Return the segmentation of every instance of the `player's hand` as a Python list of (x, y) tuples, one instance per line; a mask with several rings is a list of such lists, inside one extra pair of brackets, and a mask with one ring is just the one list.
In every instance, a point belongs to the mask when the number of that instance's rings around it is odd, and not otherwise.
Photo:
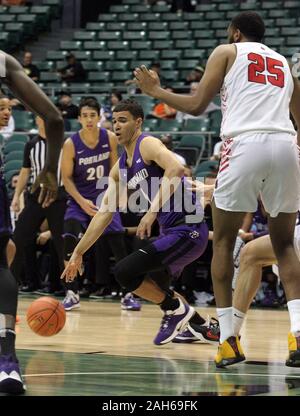
[(199, 192), (203, 192), (204, 190), (204, 183), (200, 181), (188, 178), (186, 179), (187, 185), (187, 189), (192, 191)]
[(44, 168), (38, 176), (32, 187), (32, 194), (40, 187), (41, 188), (39, 196), (38, 201), (42, 206), (44, 208), (48, 207), (57, 197), (58, 187), (56, 173), (55, 173)]
[(20, 198), (18, 196), (14, 196), (12, 201), (11, 206), (12, 211), (16, 213), (20, 212)]
[(145, 67), (147, 66), (142, 65), (141, 67), (134, 70), (135, 82), (137, 85), (142, 91), (144, 93), (151, 96), (155, 96), (155, 93), (158, 88), (160, 88), (160, 80), (158, 75), (155, 71), (149, 70)]
[(154, 222), (156, 220), (157, 214), (153, 212), (149, 211), (143, 216), (137, 228), (136, 235), (141, 239), (149, 238), (151, 235), (151, 229)]
[(86, 213), (90, 216), (94, 217), (98, 211), (98, 207), (90, 200), (86, 199), (83, 199), (83, 200), (80, 204), (81, 207), (84, 211)]
[(215, 189), (215, 184), (207, 185), (202, 182), (198, 180), (193, 180), (188, 178), (186, 181), (188, 184), (187, 189), (190, 190), (197, 192), (201, 192), (200, 193), (212, 191)]
[(72, 282), (76, 277), (78, 272), (81, 277), (83, 273), (83, 263), (82, 265), (83, 260), (83, 256), (75, 251), (74, 251), (70, 259), (61, 276), (61, 279), (65, 279), (66, 282)]

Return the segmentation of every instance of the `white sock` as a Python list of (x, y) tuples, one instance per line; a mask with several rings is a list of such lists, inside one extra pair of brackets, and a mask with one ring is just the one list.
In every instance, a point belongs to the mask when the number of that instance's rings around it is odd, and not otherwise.
[(295, 300), (288, 301), (287, 304), (289, 312), (291, 325), (291, 329), (290, 330), (293, 335), (298, 336), (300, 335), (300, 299), (293, 299)]
[(244, 320), (246, 314), (233, 307), (232, 309), (233, 317), (233, 328), (234, 334), (235, 336), (239, 336)]
[(234, 335), (233, 328), (232, 309), (234, 308), (230, 307), (226, 307), (228, 308), (216, 308), (216, 310), (220, 326), (220, 343), (224, 342), (229, 337)]

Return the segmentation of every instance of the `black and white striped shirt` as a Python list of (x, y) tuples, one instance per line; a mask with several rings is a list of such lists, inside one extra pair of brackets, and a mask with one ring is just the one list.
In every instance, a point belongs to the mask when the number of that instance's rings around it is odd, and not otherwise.
[[(26, 143), (24, 150), (23, 165), (24, 168), (30, 168), (31, 170), (30, 182), (32, 185), (43, 168), (45, 164), (46, 158), (47, 144), (46, 140), (41, 137), (42, 136), (36, 135), (33, 139)], [(62, 152), (60, 155), (57, 173), (57, 179), (59, 186), (62, 186), (61, 167), (61, 158)]]

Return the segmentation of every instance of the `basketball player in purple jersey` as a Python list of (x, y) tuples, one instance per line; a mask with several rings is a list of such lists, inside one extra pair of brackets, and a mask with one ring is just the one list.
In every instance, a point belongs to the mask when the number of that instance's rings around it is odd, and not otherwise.
[[(75, 247), (98, 209), (99, 198), (104, 189), (101, 184), (101, 179), (108, 177), (110, 169), (116, 162), (118, 158), (117, 151), (117, 139), (114, 133), (102, 128), (97, 128), (100, 118), (100, 105), (94, 97), (87, 97), (82, 99), (79, 108), (79, 120), (82, 126), (81, 130), (65, 141), (62, 160), (62, 173), (64, 185), (69, 195), (68, 205), (65, 215), (64, 239), (65, 255), (65, 265), (69, 260)], [(107, 240), (117, 261), (126, 256), (127, 252), (124, 239), (124, 231), (119, 214), (117, 211), (104, 233), (108, 237)], [(67, 293), (63, 303), (65, 310), (69, 311), (80, 307), (80, 303), (77, 279), (73, 283), (66, 283)], [(101, 252), (96, 249), (96, 256), (101, 256)], [(103, 270), (97, 270), (99, 274)]]
[[(46, 208), (56, 197), (58, 189), (56, 175), (59, 155), (63, 138), (63, 120), (58, 110), (42, 91), (25, 73), (22, 67), (12, 56), (0, 51), (0, 78), (10, 89), (17, 98), (29, 109), (41, 117), (45, 123), (47, 136), (49, 143), (45, 167), (35, 183), (34, 190), (41, 186), (39, 201)], [(0, 163), (0, 393), (22, 394), (25, 390), (15, 349), (15, 328), (17, 304), (18, 284), (8, 268), (6, 251), (11, 232), (9, 206), (3, 172), (3, 162), (1, 158)], [(1, 126), (7, 125), (9, 118), (6, 113)]]
[[(173, 154), (157, 139), (141, 131), (144, 115), (142, 107), (133, 100), (126, 100), (117, 105), (113, 113), (113, 126), (119, 142), (125, 149), (119, 160), (111, 170), (109, 185), (99, 210), (92, 220), (86, 232), (77, 246), (62, 276), (67, 281), (72, 281), (82, 266), (82, 256), (101, 235), (112, 220), (115, 211), (124, 195), (117, 187), (125, 188), (128, 198), (128, 204), (132, 210), (140, 208), (130, 203), (130, 192), (141, 203), (143, 198), (148, 204), (148, 210), (141, 220), (136, 235), (142, 239), (150, 238), (151, 228), (156, 218), (160, 226), (160, 233), (159, 237), (117, 263), (115, 274), (121, 286), (143, 298), (160, 306), (164, 314), (160, 329), (154, 340), (155, 345), (161, 345), (171, 341), (189, 324), (191, 332), (197, 326), (201, 331), (208, 333), (207, 342), (218, 342), (218, 335), (211, 336), (211, 327), (202, 325), (205, 321), (180, 296), (169, 289), (169, 276), (178, 277), (185, 266), (201, 256), (206, 247), (208, 239), (208, 229), (203, 220), (203, 209), (196, 201), (195, 194), (189, 191), (183, 178), (184, 168)], [(187, 210), (183, 202), (189, 195), (194, 203), (192, 211)], [(152, 187), (153, 180), (157, 180), (158, 188)], [(156, 277), (160, 271), (160, 278)]]

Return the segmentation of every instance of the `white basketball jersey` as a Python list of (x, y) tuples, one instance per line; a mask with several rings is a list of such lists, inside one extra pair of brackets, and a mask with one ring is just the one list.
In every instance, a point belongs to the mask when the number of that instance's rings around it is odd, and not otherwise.
[(0, 51), (0, 78), (5, 78), (6, 76), (6, 63), (5, 56), (6, 56), (4, 52), (2, 51)]
[(221, 139), (231, 138), (246, 132), (253, 131), (271, 131), (269, 132), (280, 131), (285, 132), (295, 135), (295, 131), (289, 116), (289, 105), (294, 87), (293, 79), (286, 59), (281, 55), (263, 44), (254, 42), (243, 42), (235, 44), (237, 52), (237, 56), (231, 68), (225, 77), (223, 85), (221, 89), (221, 106), (222, 112)]

